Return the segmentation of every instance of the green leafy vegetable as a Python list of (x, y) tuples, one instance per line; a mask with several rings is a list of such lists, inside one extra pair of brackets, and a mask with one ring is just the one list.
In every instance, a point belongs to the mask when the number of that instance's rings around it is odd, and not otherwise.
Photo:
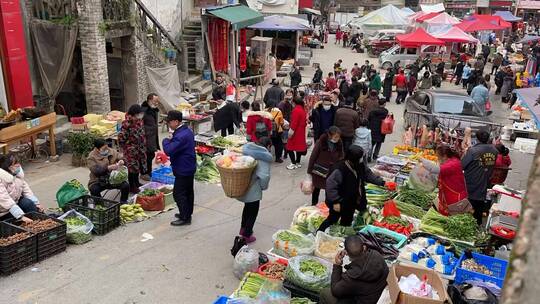
[(210, 142), (213, 146), (218, 147), (229, 147), (234, 145), (234, 143), (232, 141), (228, 140), (223, 137), (219, 136), (218, 136), (210, 141)]
[(159, 194), (160, 192), (159, 190), (155, 189), (144, 189), (143, 191), (138, 194), (141, 196), (155, 196)]
[(459, 240), (474, 241), (477, 235), (478, 231), (478, 227), (476, 219), (470, 214), (466, 213), (467, 214), (462, 214), (450, 216), (447, 221), (445, 227), (448, 237)]
[(339, 225), (333, 225), (329, 227), (328, 233), (330, 236), (339, 237), (346, 237), (351, 236), (356, 234), (355, 228), (351, 227), (347, 227)]
[(416, 205), (409, 203), (397, 201), (396, 202), (397, 207), (402, 214), (418, 219), (421, 219), (426, 213), (422, 208)]
[(220, 175), (214, 161), (208, 156), (202, 156), (197, 155), (197, 169), (195, 175), (195, 180), (200, 181), (198, 182), (216, 183), (220, 182)]
[(397, 195), (396, 200), (407, 203), (415, 205), (420, 207), (424, 210), (428, 210), (432, 205), (435, 198), (434, 193), (420, 190), (412, 188), (406, 184), (400, 187), (398, 197)]
[(389, 216), (384, 218), (383, 218), (381, 222), (383, 222), (391, 224), (398, 224), (405, 227), (407, 227), (411, 224), (406, 220), (399, 218), (401, 217), (393, 216)]
[(300, 271), (304, 273), (310, 273), (314, 275), (315, 276), (321, 276), (325, 274), (326, 273), (326, 269), (324, 265), (323, 265), (318, 261), (314, 259), (306, 259), (300, 262)]
[(445, 229), (448, 221), (448, 217), (442, 215), (437, 211), (433, 208), (430, 208), (421, 220), (420, 230), (437, 235), (443, 236), (447, 236)]

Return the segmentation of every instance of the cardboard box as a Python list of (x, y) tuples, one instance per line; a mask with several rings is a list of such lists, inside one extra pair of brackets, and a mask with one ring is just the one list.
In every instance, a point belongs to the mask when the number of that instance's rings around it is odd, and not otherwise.
[[(390, 269), (390, 271), (387, 280), (390, 296), (393, 304), (442, 304), (449, 300), (446, 290), (446, 287), (439, 275), (433, 270), (416, 266), (400, 264), (394, 264)], [(398, 284), (400, 277), (414, 274), (421, 279), (426, 274), (428, 282), (439, 295), (439, 300), (435, 300), (426, 298), (418, 297), (401, 292)]]

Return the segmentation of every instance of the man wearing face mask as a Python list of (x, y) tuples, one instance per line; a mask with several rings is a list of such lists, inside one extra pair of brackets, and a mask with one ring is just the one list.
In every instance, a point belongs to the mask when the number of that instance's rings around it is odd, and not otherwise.
[(320, 102), (315, 106), (311, 113), (310, 120), (313, 123), (314, 139), (315, 142), (334, 124), (335, 114), (337, 110), (336, 106), (332, 105), (331, 101), (329, 97), (325, 97), (322, 103)]
[(182, 123), (182, 113), (178, 111), (174, 110), (169, 112), (166, 120), (172, 133), (169, 138), (163, 139), (163, 145), (164, 151), (170, 158), (175, 180), (173, 192), (173, 196), (179, 208), (179, 213), (175, 214), (176, 220), (171, 222), (171, 226), (181, 226), (190, 225), (193, 211), (194, 201), (194, 176), (196, 169), (196, 160), (194, 135), (191, 129), (186, 125)]
[(352, 143), (355, 134), (355, 130), (359, 127), (360, 122), (360, 118), (357, 112), (353, 108), (352, 98), (347, 98), (343, 106), (337, 110), (335, 116), (334, 125), (341, 130), (341, 137), (343, 142), (343, 146), (346, 152), (348, 148)]
[(139, 179), (139, 174), (142, 172), (147, 172), (147, 158), (146, 154), (147, 150), (146, 145), (146, 137), (143, 122), (144, 113), (141, 106), (137, 104), (130, 107), (127, 113), (126, 118), (123, 122), (121, 129), (118, 135), (118, 141), (123, 153), (126, 165), (128, 169), (128, 176), (130, 187), (130, 192), (136, 194), (139, 192), (139, 188), (141, 185)]
[(130, 186), (128, 182), (123, 182), (117, 185), (112, 185), (109, 181), (110, 173), (115, 170), (124, 165), (124, 161), (120, 159), (119, 153), (115, 150), (109, 147), (104, 139), (96, 139), (94, 142), (94, 149), (89, 154), (87, 160), (87, 165), (90, 171), (90, 176), (88, 186), (88, 188), (92, 196), (101, 197), (101, 192), (108, 189), (117, 189), (121, 191), (120, 203), (127, 203), (128, 197), (130, 190)]
[(364, 164), (363, 160), (364, 152), (362, 148), (353, 145), (348, 148), (345, 158), (334, 165), (326, 180), (326, 203), (329, 208), (329, 215), (325, 221), (321, 224), (318, 230), (323, 231), (332, 225), (339, 223), (343, 226), (351, 226), (355, 210), (365, 211), (367, 207), (365, 184), (370, 183), (381, 186), (386, 184), (381, 178), (377, 176)]
[(159, 111), (158, 107), (160, 102), (157, 94), (152, 93), (147, 96), (147, 100), (142, 103), (142, 109), (144, 113), (143, 122), (145, 131), (146, 141), (146, 149), (147, 159), (146, 166), (147, 166), (146, 170), (141, 177), (142, 180), (149, 181), (151, 176), (152, 168), (152, 162), (154, 158), (156, 151), (160, 150), (159, 139), (159, 128), (158, 119)]

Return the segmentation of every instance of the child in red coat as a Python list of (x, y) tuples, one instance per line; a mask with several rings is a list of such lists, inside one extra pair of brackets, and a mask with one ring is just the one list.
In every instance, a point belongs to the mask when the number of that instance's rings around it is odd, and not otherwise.
[[(253, 110), (247, 114), (246, 130), (248, 142), (249, 141), (257, 143), (259, 137), (269, 137), (271, 133), (272, 129), (272, 118), (271, 114), (265, 111), (261, 111), (261, 105), (257, 102), (253, 102), (251, 106)], [(260, 126), (261, 121), (266, 126), (266, 130), (257, 129), (257, 122)]]
[(497, 157), (494, 169), (489, 183), (493, 185), (498, 184), (504, 184), (507, 177), (509, 168), (511, 164), (511, 160), (509, 154), (509, 149), (502, 144), (497, 144), (496, 147), (499, 153)]

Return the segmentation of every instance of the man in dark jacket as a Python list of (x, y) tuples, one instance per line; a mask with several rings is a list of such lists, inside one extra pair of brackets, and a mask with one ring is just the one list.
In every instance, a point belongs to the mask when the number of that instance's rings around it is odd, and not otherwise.
[(482, 214), (486, 207), (485, 200), (489, 183), (495, 164), (497, 158), (498, 152), (494, 145), (489, 143), (490, 135), (486, 130), (479, 130), (476, 134), (476, 136), (478, 143), (468, 149), (462, 160), (462, 167), (464, 172), (468, 195), (468, 198), (474, 209), (474, 215), (479, 225), (482, 223)]
[(341, 131), (341, 136), (343, 143), (344, 148), (346, 152), (352, 142), (356, 128), (358, 128), (360, 123), (360, 118), (357, 112), (353, 109), (352, 100), (351, 98), (347, 98), (342, 108), (340, 108), (336, 111), (334, 125), (338, 127)]
[(318, 104), (311, 112), (310, 120), (313, 124), (314, 136), (315, 143), (323, 133), (324, 134), (330, 127), (334, 125), (334, 121), (337, 108), (336, 106), (333, 106), (329, 97), (325, 97), (322, 103)]
[(369, 123), (369, 127), (371, 131), (372, 141), (372, 150), (368, 156), (368, 161), (375, 160), (377, 159), (382, 145), (385, 139), (385, 134), (382, 134), (381, 130), (381, 126), (382, 122), (387, 116), (389, 112), (385, 107), (385, 99), (381, 99), (379, 102), (379, 106), (370, 112), (368, 118)]
[(213, 116), (214, 130), (215, 132), (221, 131), (221, 136), (225, 137), (225, 136), (229, 135), (234, 134), (234, 126), (240, 128), (242, 120), (242, 116), (239, 105), (235, 102), (231, 100), (221, 102)]
[(216, 77), (214, 84), (213, 82), (212, 99), (215, 101), (221, 100), (225, 100), (226, 98), (226, 84), (224, 80), (222, 75), (218, 74)]
[(171, 222), (171, 226), (179, 226), (190, 225), (193, 212), (194, 200), (194, 176), (196, 169), (196, 160), (194, 135), (191, 129), (186, 125), (182, 123), (182, 113), (178, 111), (174, 110), (168, 113), (166, 120), (170, 129), (175, 131), (169, 137), (163, 140), (163, 144), (164, 152), (170, 157), (171, 165), (175, 179), (173, 191), (173, 196), (178, 206), (180, 212), (174, 216), (178, 219)]
[[(332, 272), (330, 288), (326, 288), (321, 291), (319, 304), (354, 304), (358, 303), (367, 304), (376, 304), (387, 284), (387, 277), (390, 272), (382, 255), (378, 252), (368, 248), (359, 236), (355, 235), (346, 238), (344, 244), (345, 249), (336, 255)], [(346, 254), (351, 262), (344, 266), (347, 272), (343, 272), (343, 259)]]
[(265, 93), (263, 100), (265, 104), (265, 108), (267, 108), (271, 106), (273, 107), (277, 105), (283, 100), (284, 100), (285, 94), (285, 93), (282, 88), (281, 88), (277, 79), (273, 79), (271, 83), (272, 87), (268, 88)]
[(323, 79), (322, 80), (323, 74), (323, 72), (319, 65), (317, 65), (317, 68), (314, 74), (314, 76), (312, 80), (313, 84), (318, 85), (317, 89), (320, 89), (321, 87), (321, 83)]
[(156, 151), (160, 150), (159, 139), (159, 117), (158, 119), (159, 111), (159, 98), (157, 94), (152, 93), (147, 96), (147, 100), (142, 103), (142, 109), (144, 113), (143, 121), (144, 125), (146, 140), (147, 169), (147, 171), (142, 173), (141, 179), (149, 181), (152, 170), (152, 164), (154, 156)]
[(362, 92), (363, 88), (362, 84), (359, 81), (358, 83), (358, 78), (353, 76), (351, 79), (351, 84), (349, 87), (349, 89), (348, 96), (352, 98), (353, 102), (353, 103), (355, 106)]
[(301, 73), (297, 66), (295, 65), (293, 65), (293, 69), (290, 73), (291, 84), (291, 88), (297, 89), (296, 88), (301, 84), (302, 78)]

